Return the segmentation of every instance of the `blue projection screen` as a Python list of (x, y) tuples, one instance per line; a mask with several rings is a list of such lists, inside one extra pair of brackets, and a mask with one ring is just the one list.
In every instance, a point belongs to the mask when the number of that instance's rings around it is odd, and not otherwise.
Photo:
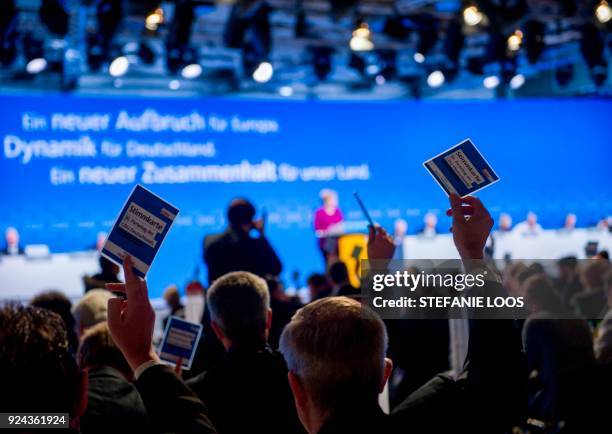
[(205, 99), (153, 99), (41, 95), (0, 97), (0, 176), (2, 182), (0, 228), (17, 227), (23, 244), (47, 244), (53, 253), (92, 250), (99, 232), (108, 231), (134, 183), (141, 183), (182, 210), (149, 274), (152, 297), (158, 296), (168, 283), (183, 284), (195, 276), (207, 280), (202, 261), (202, 237), (225, 227), (225, 208), (232, 198), (245, 195), (268, 214), (267, 234), (284, 262), (285, 279), (297, 269), (303, 282), (308, 273), (323, 269), (312, 226), (312, 214), (319, 205), (319, 191), (326, 187), (339, 191), (341, 209), (356, 230), (365, 230), (365, 220), (351, 194), (358, 190), (376, 220), (390, 229), (395, 218), (406, 218), (411, 234), (422, 228), (424, 214), (430, 211), (439, 213), (439, 231), (448, 231), (449, 221), (443, 214), (447, 206), (446, 196), (422, 166), (424, 161), (469, 136), (499, 175), (502, 181), (479, 194), (496, 219), (500, 212), (508, 212), (519, 223), (531, 209), (545, 228), (559, 228), (567, 212), (577, 213), (579, 226), (591, 226), (612, 210), (612, 193), (610, 118), (612, 100), (537, 100), (470, 102), (312, 102)]

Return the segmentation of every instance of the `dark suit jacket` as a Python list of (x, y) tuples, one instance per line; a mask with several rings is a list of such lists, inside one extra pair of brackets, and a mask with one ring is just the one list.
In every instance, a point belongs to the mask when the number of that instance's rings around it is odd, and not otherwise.
[(249, 433), (277, 433), (288, 434), (304, 432), (297, 415), (292, 394), (289, 387), (287, 377), (287, 369), (282, 355), (266, 346), (262, 348), (243, 349), (231, 348), (221, 362), (206, 372), (188, 381), (188, 385), (204, 403), (210, 412), (210, 418), (221, 434), (234, 433), (238, 434)]
[(208, 416), (208, 411), (204, 405), (184, 383), (181, 379), (177, 377), (171, 368), (165, 365), (157, 365), (146, 369), (134, 383), (146, 408), (155, 431), (161, 433), (189, 433), (208, 434), (217, 432)]
[(391, 415), (385, 415), (375, 402), (370, 405), (351, 405), (333, 413), (318, 434), (423, 433), (471, 433), (502, 434), (521, 419), (526, 402), (525, 392), (526, 374), (526, 365), (518, 329), (511, 320), (475, 320), (471, 325), (470, 341), (465, 371), (457, 380), (443, 374), (437, 375), (412, 394), (392, 411)]
[(81, 432), (85, 434), (92, 433), (108, 433), (124, 431), (148, 433), (153, 432), (148, 417), (147, 412), (139, 394), (133, 384), (127, 381), (120, 372), (110, 367), (98, 367), (88, 369), (88, 398), (87, 411), (81, 418), (80, 422)]
[(253, 238), (247, 235), (242, 235), (233, 230), (229, 229), (222, 233), (208, 236), (204, 239), (204, 260), (207, 265), (209, 281), (211, 283), (220, 276), (233, 271), (248, 271), (262, 277), (268, 275), (278, 275), (282, 270), (282, 265), (274, 250), (265, 237)]

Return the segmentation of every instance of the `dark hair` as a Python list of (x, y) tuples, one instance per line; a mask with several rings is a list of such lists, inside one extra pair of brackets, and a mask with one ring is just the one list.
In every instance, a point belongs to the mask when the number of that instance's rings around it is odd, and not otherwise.
[(325, 276), (319, 273), (312, 273), (307, 279), (307, 283), (309, 286), (318, 287), (328, 284), (326, 279)]
[(557, 263), (558, 266), (563, 267), (575, 269), (577, 267), (578, 263), (577, 258), (574, 256), (567, 256), (558, 260)]
[(541, 264), (537, 263), (534, 263), (530, 265), (525, 269), (519, 272), (517, 276), (517, 280), (521, 285), (529, 278), (535, 275), (541, 274), (543, 272), (543, 268)]
[(341, 261), (336, 261), (330, 265), (328, 270), (328, 274), (331, 280), (335, 284), (339, 284), (347, 281), (349, 278), (348, 270), (345, 263)]
[(240, 271), (226, 274), (214, 281), (207, 293), (207, 299), (211, 314), (211, 319), (217, 323), (227, 337), (231, 340), (233, 345), (249, 345), (262, 343), (265, 339), (265, 329), (268, 310), (270, 306), (270, 296), (265, 280), (249, 272)]
[(65, 326), (69, 344), (70, 351), (74, 354), (78, 346), (78, 341), (75, 330), (75, 320), (72, 311), (72, 304), (65, 294), (56, 290), (50, 290), (37, 295), (30, 301), (30, 305), (33, 306), (49, 310), (59, 315), (62, 319)]
[(103, 273), (116, 274), (118, 270), (118, 266), (107, 258), (101, 255), (99, 257), (99, 264), (101, 269)]
[(563, 308), (562, 302), (560, 297), (557, 293), (551, 280), (544, 274), (535, 274), (526, 279), (524, 283), (525, 287), (525, 294), (528, 302), (535, 304), (539, 310), (551, 313), (559, 314)]
[(0, 307), (0, 382), (2, 389), (0, 396), (0, 407), (3, 412), (17, 412), (72, 413), (80, 393), (80, 374), (75, 360), (69, 350), (65, 326), (60, 316), (49, 310), (36, 307), (10, 304)]
[(241, 199), (235, 199), (231, 202), (227, 212), (227, 217), (229, 222), (231, 226), (237, 226), (250, 223), (255, 215), (256, 211), (254, 207), (248, 200), (240, 198)]

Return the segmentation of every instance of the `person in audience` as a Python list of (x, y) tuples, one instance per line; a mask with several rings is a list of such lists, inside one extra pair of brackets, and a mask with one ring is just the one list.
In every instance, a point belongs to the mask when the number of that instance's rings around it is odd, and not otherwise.
[(563, 303), (566, 308), (571, 308), (571, 301), (578, 293), (582, 291), (582, 286), (578, 269), (578, 261), (576, 257), (572, 256), (560, 258), (557, 262), (558, 277), (555, 283), (555, 286), (558, 290)]
[(12, 227), (8, 227), (5, 232), (5, 240), (6, 246), (0, 251), (0, 255), (13, 256), (20, 255), (24, 255), (24, 249), (19, 245), (20, 237), (19, 233), (16, 228)]
[(59, 315), (62, 319), (66, 328), (69, 347), (72, 354), (75, 354), (78, 346), (78, 339), (75, 330), (75, 320), (71, 311), (72, 305), (69, 299), (60, 291), (53, 290), (51, 291), (47, 291), (37, 295), (30, 302), (31, 306), (47, 309)]
[(287, 379), (287, 370), (282, 356), (270, 348), (267, 342), (273, 315), (270, 306), (270, 296), (266, 281), (249, 272), (232, 272), (217, 279), (208, 290), (207, 304), (210, 308), (213, 330), (227, 351), (225, 358), (218, 364), (207, 371), (188, 381), (188, 385), (202, 401), (210, 412), (210, 418), (220, 433), (245, 433), (249, 432), (294, 433), (303, 432), (296, 414)]
[(344, 220), (343, 212), (338, 208), (338, 195), (336, 191), (329, 189), (322, 189), (319, 195), (323, 205), (314, 212), (314, 228), (318, 243), (319, 248), (326, 264), (338, 257), (338, 237), (342, 232), (342, 223)]
[(501, 213), (499, 217), (499, 220), (497, 232), (500, 233), (508, 233), (512, 231), (512, 217), (507, 213)]
[(407, 234), (408, 230), (408, 222), (404, 219), (400, 218), (395, 220), (394, 225), (393, 239), (396, 246), (401, 246)]
[(87, 379), (85, 374), (79, 370), (75, 359), (70, 351), (65, 324), (61, 317), (51, 310), (30, 306), (21, 306), (9, 304), (0, 307), (0, 408), (2, 412), (17, 413), (69, 413), (69, 427), (78, 431), (79, 420), (85, 411), (87, 403)]
[(424, 217), (424, 225), (423, 229), (418, 234), (428, 237), (432, 237), (437, 235), (437, 227), (438, 219), (436, 214), (432, 212), (427, 212)]
[(100, 322), (86, 330), (82, 336), (78, 354), (79, 365), (81, 369), (87, 369), (88, 375), (87, 409), (80, 421), (81, 434), (100, 433), (126, 432), (141, 433), (154, 432), (149, 420), (146, 410), (137, 389), (132, 385), (133, 373), (124, 357), (112, 339), (106, 322)]
[(355, 288), (350, 282), (348, 270), (345, 263), (339, 260), (337, 260), (329, 265), (327, 275), (332, 288), (332, 295), (356, 296), (360, 294), (359, 288)]
[(575, 295), (571, 300), (571, 304), (579, 314), (588, 319), (602, 318), (605, 314), (607, 310), (608, 287), (607, 281), (610, 271), (610, 263), (601, 259), (591, 259), (584, 262), (581, 267), (580, 278), (583, 290)]
[(515, 261), (509, 263), (505, 268), (503, 272), (503, 284), (506, 289), (510, 295), (515, 296), (524, 296), (518, 277), (521, 273), (527, 269), (527, 267), (524, 263)]
[(308, 277), (307, 282), (310, 297), (310, 301), (314, 301), (331, 295), (332, 290), (329, 284), (328, 280), (325, 275), (318, 273), (313, 273)]
[(185, 318), (185, 307), (181, 302), (180, 295), (178, 289), (176, 285), (171, 285), (166, 288), (164, 292), (163, 297), (170, 311), (169, 315), (163, 319), (164, 330), (170, 317), (171, 316), (176, 316), (183, 319)]
[[(353, 299), (345, 297), (328, 297), (309, 304), (298, 311), (281, 336), (280, 348), (289, 369), (289, 381), (300, 419), (309, 433), (382, 433), (403, 431), (420, 432), (486, 432), (491, 433), (506, 432), (520, 414), (525, 372), (520, 337), (512, 321), (474, 322), (471, 332), (466, 369), (458, 381), (441, 375), (437, 376), (396, 408), (390, 417), (386, 416), (378, 405), (377, 399), (391, 373), (393, 363), (385, 357), (387, 340), (385, 325), (377, 314)], [(453, 214), (453, 239), (468, 268), (482, 264), (484, 245), (494, 223), (478, 199), (451, 196)], [(395, 248), (392, 240), (382, 228), (372, 228), (368, 249), (370, 259), (391, 260)], [(465, 219), (462, 202), (475, 209), (470, 219)]]
[[(282, 272), (282, 265), (276, 253), (265, 236), (265, 227), (263, 219), (259, 220), (253, 220), (256, 212), (253, 205), (245, 199), (236, 199), (231, 202), (227, 212), (229, 226), (223, 233), (207, 236), (204, 241), (204, 260), (208, 268), (208, 277), (210, 283), (226, 273), (234, 271), (249, 271), (261, 277), (268, 275), (277, 276)], [(259, 233), (259, 237), (255, 238), (249, 234), (253, 229)]]
[(146, 408), (151, 424), (157, 432), (212, 434), (217, 432), (208, 415), (208, 411), (203, 404), (170, 367), (162, 363), (152, 346), (153, 332), (155, 321), (155, 313), (149, 299), (146, 281), (140, 279), (133, 273), (133, 259), (128, 255), (124, 259), (123, 267), (126, 283), (107, 284), (107, 290), (116, 293), (124, 293), (125, 297), (113, 297), (108, 302), (108, 325), (113, 341), (121, 351), (135, 378), (134, 383)]
[(75, 322), (75, 330), (78, 336), (82, 336), (85, 330), (99, 323), (107, 320), (107, 308), (108, 300), (113, 297), (113, 294), (105, 289), (92, 289), (85, 294), (75, 305), (72, 310)]
[(577, 222), (577, 218), (576, 214), (570, 213), (566, 215), (563, 226), (561, 230), (561, 231), (565, 233), (569, 233), (573, 232), (576, 227)]
[[(565, 310), (561, 299), (556, 292), (551, 280), (543, 274), (535, 274), (524, 282), (527, 305), (531, 313), (523, 327), (523, 341), (528, 360), (529, 371), (536, 372), (538, 385), (535, 389), (529, 404), (531, 417), (551, 423), (565, 422), (574, 424), (580, 421), (583, 410), (581, 404), (586, 398), (592, 385), (586, 379), (589, 369), (593, 368), (594, 358), (590, 326), (585, 320), (574, 316)], [(575, 428), (581, 425), (571, 425)]]
[(530, 211), (527, 215), (526, 220), (518, 224), (514, 227), (513, 231), (520, 235), (527, 236), (536, 236), (540, 234), (543, 230), (541, 226), (538, 222), (537, 216), (534, 212)]
[(96, 288), (104, 288), (106, 283), (120, 283), (121, 281), (119, 277), (119, 266), (100, 254), (99, 259), (100, 272), (92, 276), (88, 276), (84, 277), (85, 291), (86, 292)]
[(295, 312), (303, 305), (300, 298), (296, 296), (289, 296), (285, 293), (282, 282), (277, 277), (268, 277), (266, 280), (270, 295), (270, 306), (273, 312), (271, 328), (270, 327), (268, 342), (272, 349), (277, 349), (281, 333), (284, 328), (290, 321)]

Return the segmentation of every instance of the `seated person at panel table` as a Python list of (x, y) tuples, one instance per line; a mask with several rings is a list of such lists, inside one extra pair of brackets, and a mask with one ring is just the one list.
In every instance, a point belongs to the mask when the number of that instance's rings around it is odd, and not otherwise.
[(15, 256), (24, 254), (24, 249), (20, 245), (19, 241), (20, 237), (19, 233), (16, 228), (12, 227), (8, 227), (5, 232), (5, 238), (6, 244), (4, 248), (0, 250), (0, 255)]
[(274, 313), (270, 308), (270, 295), (266, 282), (254, 274), (246, 272), (234, 272), (225, 275), (216, 280), (207, 293), (207, 303), (211, 310), (212, 329), (228, 352), (223, 359), (207, 371), (191, 379), (187, 383), (209, 410), (211, 420), (220, 433), (270, 432), (275, 433), (303, 433), (289, 389), (286, 366), (282, 356), (268, 346), (268, 337)]
[[(222, 233), (206, 236), (204, 240), (204, 260), (208, 268), (209, 283), (228, 272), (237, 271), (247, 271), (262, 277), (267, 275), (278, 276), (282, 270), (282, 265), (276, 253), (265, 236), (264, 220), (253, 220), (256, 212), (253, 205), (245, 199), (236, 199), (231, 202), (227, 212), (228, 228)], [(250, 233), (253, 229), (259, 232), (259, 237), (251, 237)]]

